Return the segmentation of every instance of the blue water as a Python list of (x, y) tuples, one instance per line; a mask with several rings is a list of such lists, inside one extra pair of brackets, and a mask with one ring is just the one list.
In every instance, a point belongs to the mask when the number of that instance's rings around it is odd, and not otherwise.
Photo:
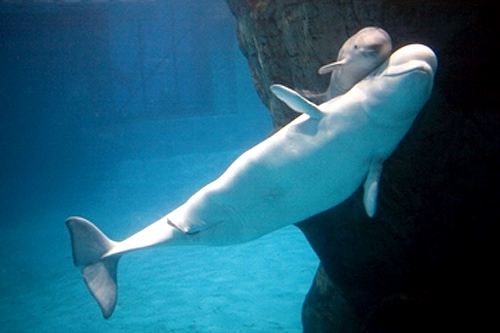
[(70, 240), (64, 222), (69, 215), (82, 215), (95, 223), (111, 238), (120, 240), (141, 229), (181, 204), (198, 189), (218, 176), (239, 154), (267, 137), (272, 130), (270, 116), (254, 91), (247, 65), (237, 46), (234, 20), (223, 0), (209, 1), (149, 1), (142, 5), (121, 4), (86, 6), (22, 6), (0, 5), (0, 133), (1, 137), (0, 196), (0, 330), (11, 332), (95, 332), (99, 331), (172, 332), (301, 332), (301, 307), (318, 265), (317, 257), (297, 228), (290, 226), (250, 243), (227, 247), (193, 247), (157, 248), (129, 254), (120, 261), (118, 272), (119, 294), (117, 307), (111, 319), (105, 321), (72, 262)]

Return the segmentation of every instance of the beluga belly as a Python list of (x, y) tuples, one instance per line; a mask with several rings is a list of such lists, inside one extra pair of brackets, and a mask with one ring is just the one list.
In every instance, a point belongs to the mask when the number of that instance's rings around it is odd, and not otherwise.
[(369, 217), (375, 214), (379, 179), (383, 161), (389, 157), (410, 127), (419, 111), (429, 99), (438, 62), (433, 51), (424, 45), (415, 44), (406, 46), (396, 51), (379, 67), (344, 94), (317, 106), (289, 88), (274, 84), (270, 89), (277, 97), (301, 115), (272, 136), (244, 153), (217, 179), (200, 189), (182, 205), (142, 230), (120, 242), (110, 240), (92, 223), (80, 217), (69, 217), (66, 222), (72, 241), (74, 265), (82, 268), (82, 274), (88, 288), (97, 301), (105, 318), (110, 317), (115, 307), (117, 296), (117, 265), (121, 256), (128, 252), (158, 245), (199, 245), (214, 246), (235, 244), (250, 241), (280, 228), (300, 221), (340, 204), (364, 183), (364, 204)]

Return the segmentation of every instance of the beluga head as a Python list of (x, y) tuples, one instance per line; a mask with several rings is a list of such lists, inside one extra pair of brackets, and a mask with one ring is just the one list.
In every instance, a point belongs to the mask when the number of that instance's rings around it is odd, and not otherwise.
[(425, 72), (433, 78), (437, 69), (437, 58), (434, 52), (427, 46), (419, 44), (410, 44), (396, 51), (391, 57), (385, 70), (384, 76), (396, 76), (406, 74), (416, 70)]
[(333, 63), (321, 67), (318, 72), (320, 74), (326, 74), (341, 66), (348, 66), (353, 63), (357, 67), (374, 69), (386, 60), (392, 50), (392, 43), (389, 34), (384, 30), (378, 27), (367, 27), (362, 29), (348, 39), (343, 45), (338, 54), (337, 61)]
[[(405, 126), (410, 126), (419, 111), (429, 99), (432, 89), (438, 62), (435, 54), (429, 47), (419, 44), (412, 44), (403, 47), (394, 52), (389, 59), (361, 83), (369, 85), (370, 89), (365, 90), (371, 102), (371, 107), (369, 111), (369, 116), (377, 122), (387, 125)], [(376, 107), (380, 104), (380, 108)]]
[(316, 96), (311, 93), (305, 96), (313, 98), (320, 102), (325, 102), (338, 96), (343, 94), (349, 90), (383, 63), (389, 56), (392, 50), (392, 43), (389, 34), (384, 30), (378, 27), (367, 27), (362, 29), (348, 39), (343, 45), (338, 53), (337, 59), (335, 62), (322, 66), (318, 71), (320, 75), (331, 73), (329, 86), (324, 93)]

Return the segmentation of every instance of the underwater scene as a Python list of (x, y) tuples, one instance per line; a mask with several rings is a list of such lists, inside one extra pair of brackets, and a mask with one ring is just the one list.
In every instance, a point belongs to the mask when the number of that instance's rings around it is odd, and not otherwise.
[(190, 246), (160, 247), (132, 253), (121, 259), (118, 269), (118, 299), (112, 318), (105, 320), (96, 302), (85, 286), (79, 268), (74, 268), (70, 236), (64, 221), (70, 216), (78, 215), (89, 219), (113, 240), (122, 240), (157, 220), (183, 203), (195, 192), (219, 176), (243, 152), (267, 138), (274, 129), (268, 111), (256, 93), (246, 59), (238, 48), (235, 31), (236, 21), (224, 0), (207, 1), (150, 1), (101, 4), (62, 2), (41, 2), (23, 6), (21, 2), (7, 1), (0, 5), (1, 180), (0, 203), (0, 330), (6, 332), (245, 332), (302, 332), (301, 307), (318, 266), (318, 259), (298, 227), (289, 226), (251, 242), (223, 247)]
[(237, 0), (0, 0), (0, 332), (395, 332), (488, 332), (497, 322), (490, 298), (497, 285), (496, 265), (497, 241), (493, 231), (500, 218), (496, 197), (500, 186), (500, 122), (497, 97), (496, 52), (491, 51), (497, 34), (496, 7), (489, 1)]

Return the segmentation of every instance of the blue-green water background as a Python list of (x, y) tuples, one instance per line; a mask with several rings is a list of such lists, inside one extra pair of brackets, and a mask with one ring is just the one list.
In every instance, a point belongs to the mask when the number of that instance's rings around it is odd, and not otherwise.
[(224, 1), (171, 0), (113, 4), (21, 5), (0, 4), (0, 278), (0, 332), (90, 332), (105, 331), (164, 332), (193, 332), (302, 331), (299, 312), (319, 261), (298, 229), (291, 226), (250, 243), (222, 248), (188, 247), (152, 249), (128, 255), (121, 260), (118, 273), (119, 300), (113, 317), (105, 322), (72, 262), (69, 238), (64, 222), (69, 215), (81, 215), (91, 220), (113, 239), (119, 240), (144, 227), (181, 204), (198, 189), (218, 176), (239, 154), (267, 137), (272, 130), (270, 115), (255, 93), (246, 61), (237, 46), (234, 19)]

